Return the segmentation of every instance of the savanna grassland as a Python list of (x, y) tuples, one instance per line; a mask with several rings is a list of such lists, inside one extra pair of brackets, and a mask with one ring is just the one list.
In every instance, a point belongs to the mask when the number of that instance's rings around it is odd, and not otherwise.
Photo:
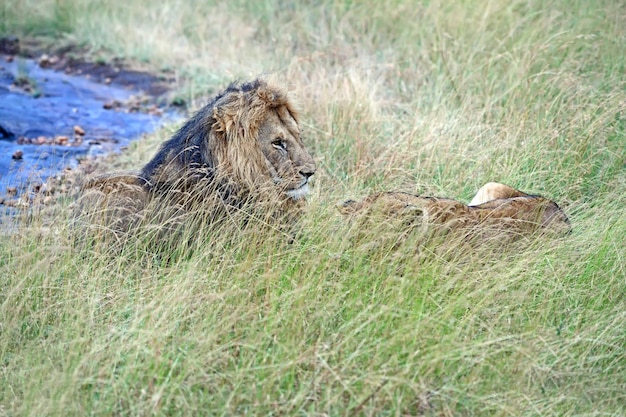
[[(52, 220), (32, 215), (0, 242), (0, 416), (246, 415), (624, 416), (626, 405), (626, 3), (617, 0), (295, 1), (1, 0), (0, 33), (84, 46), (95, 59), (120, 57), (154, 71), (172, 71), (180, 81), (176, 94), (195, 106), (232, 81), (272, 73), (284, 78), (301, 106), (303, 136), (318, 165), (308, 209), (291, 244), (281, 231), (204, 223), (190, 231), (187, 245), (155, 233), (154, 224), (127, 241), (85, 242), (71, 222), (72, 211), (61, 203)], [(353, 226), (337, 216), (335, 202), (386, 188), (468, 200), (481, 185), (494, 180), (555, 199), (571, 218), (573, 233), (560, 238), (532, 237), (508, 246), (493, 240), (472, 248), (442, 239), (425, 245), (410, 237), (404, 244), (363, 245), (351, 238)], [(175, 125), (136, 143), (115, 161), (115, 169), (136, 168), (148, 160)], [(381, 237), (372, 229), (371, 240)]]

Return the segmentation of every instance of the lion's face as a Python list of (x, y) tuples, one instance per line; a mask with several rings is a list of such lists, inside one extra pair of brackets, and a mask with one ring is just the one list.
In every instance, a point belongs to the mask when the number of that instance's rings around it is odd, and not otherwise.
[[(206, 137), (206, 164), (214, 167), (213, 173), (228, 180), (229, 184), (234, 184), (252, 195), (267, 197), (278, 192), (288, 198), (284, 201), (288, 203), (304, 199), (309, 192), (309, 180), (316, 170), (315, 162), (306, 150), (300, 136), (297, 111), (288, 98), (287, 93), (282, 87), (259, 80), (239, 86), (233, 85), (211, 105), (211, 132)], [(294, 206), (302, 206), (300, 202)]]
[(305, 148), (300, 136), (298, 124), (296, 120), (284, 105), (267, 111), (267, 116), (260, 126), (258, 133), (258, 142), (262, 153), (265, 159), (266, 166), (272, 181), (276, 185), (292, 199), (297, 200), (306, 197), (309, 191), (309, 180), (316, 170), (316, 164)]

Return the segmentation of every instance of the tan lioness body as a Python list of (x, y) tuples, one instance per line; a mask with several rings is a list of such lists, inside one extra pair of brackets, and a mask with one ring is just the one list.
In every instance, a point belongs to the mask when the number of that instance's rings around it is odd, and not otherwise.
[(421, 225), (424, 229), (430, 226), (440, 226), (449, 229), (472, 228), (483, 228), (487, 227), (521, 233), (531, 233), (538, 230), (560, 233), (567, 232), (571, 229), (569, 219), (555, 202), (540, 196), (530, 195), (501, 183), (488, 183), (481, 188), (468, 206), (453, 199), (414, 195), (401, 192), (381, 192), (369, 195), (360, 201), (347, 200), (338, 204), (338, 208), (345, 216), (367, 217), (379, 220), (390, 219), (400, 219), (404, 222)]

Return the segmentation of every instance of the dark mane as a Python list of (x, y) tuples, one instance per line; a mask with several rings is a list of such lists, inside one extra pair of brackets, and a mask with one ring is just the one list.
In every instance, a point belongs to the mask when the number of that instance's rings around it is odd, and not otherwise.
[[(214, 108), (229, 95), (240, 92), (245, 93), (259, 89), (263, 84), (262, 80), (257, 79), (252, 81), (243, 83), (236, 81), (232, 83), (224, 90), (214, 97), (203, 107), (199, 110), (168, 140), (163, 143), (154, 157), (141, 169), (141, 176), (149, 181), (154, 180), (158, 178), (158, 169), (165, 164), (171, 164), (173, 157), (179, 167), (184, 167), (197, 178), (211, 179), (214, 174), (214, 167), (208, 162), (212, 160), (209, 148), (207, 146), (212, 125), (216, 122), (213, 113)], [(175, 156), (170, 153), (179, 151)], [(158, 187), (158, 179), (157, 184), (151, 185)]]

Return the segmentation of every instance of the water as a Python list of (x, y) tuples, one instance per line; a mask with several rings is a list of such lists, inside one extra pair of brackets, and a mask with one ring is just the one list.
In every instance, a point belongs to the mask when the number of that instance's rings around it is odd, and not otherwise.
[[(50, 69), (42, 68), (34, 60), (17, 58), (10, 62), (6, 55), (0, 54), (0, 196), (12, 188), (22, 190), (30, 183), (41, 182), (68, 166), (75, 166), (80, 157), (103, 155), (118, 151), (134, 140), (161, 127), (165, 123), (178, 118), (172, 112), (163, 116), (141, 112), (129, 112), (122, 109), (104, 109), (105, 104), (116, 101), (123, 103), (143, 93), (131, 89), (94, 82), (84, 76), (70, 75)], [(74, 126), (80, 126), (85, 132), (84, 136), (75, 134)], [(50, 143), (61, 135), (68, 139), (57, 140), (60, 144)], [(33, 141), (46, 142), (42, 144), (27, 143)], [(15, 84), (25, 84), (21, 88)]]

